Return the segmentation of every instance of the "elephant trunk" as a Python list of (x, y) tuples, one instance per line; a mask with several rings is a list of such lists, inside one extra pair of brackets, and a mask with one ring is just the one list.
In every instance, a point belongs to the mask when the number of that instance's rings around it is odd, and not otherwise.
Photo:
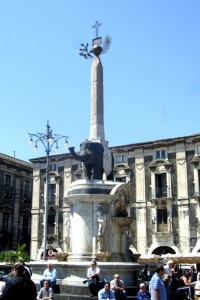
[(69, 147), (68, 149), (73, 158), (79, 161), (83, 162), (87, 160), (89, 156), (90, 155), (79, 155), (73, 150), (76, 148), (72, 147)]

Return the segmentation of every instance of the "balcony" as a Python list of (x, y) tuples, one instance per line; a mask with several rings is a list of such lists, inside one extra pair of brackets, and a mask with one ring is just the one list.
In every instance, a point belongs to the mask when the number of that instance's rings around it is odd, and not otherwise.
[(4, 198), (12, 198), (15, 194), (15, 188), (12, 186), (5, 185), (4, 188), (3, 192), (4, 194)]
[(165, 188), (159, 188), (151, 189), (151, 199), (166, 198), (172, 198), (172, 192), (171, 188), (163, 187)]
[(47, 235), (53, 236), (54, 235), (54, 231), (55, 227), (53, 226), (48, 226), (47, 231)]
[(31, 192), (29, 191), (25, 191), (23, 195), (23, 197), (24, 201), (29, 202), (32, 200), (32, 190)]
[(157, 232), (168, 232), (168, 224), (158, 224), (157, 227)]
[(49, 206), (53, 205), (54, 207), (56, 198), (54, 195), (53, 197), (49, 197), (48, 201), (48, 205), (51, 205)]

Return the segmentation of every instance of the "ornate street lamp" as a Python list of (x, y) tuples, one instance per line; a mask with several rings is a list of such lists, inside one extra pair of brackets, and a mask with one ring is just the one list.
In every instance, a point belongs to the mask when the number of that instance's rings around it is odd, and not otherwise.
[(47, 236), (48, 216), (48, 203), (49, 183), (49, 161), (50, 153), (54, 145), (55, 145), (55, 150), (57, 153), (59, 149), (58, 146), (58, 141), (63, 138), (65, 140), (64, 145), (67, 149), (68, 145), (68, 137), (70, 136), (65, 136), (58, 134), (53, 134), (52, 128), (51, 130), (50, 128), (49, 121), (47, 121), (46, 129), (46, 133), (35, 133), (37, 134), (28, 133), (30, 137), (30, 139), (28, 143), (32, 145), (34, 143), (33, 151), (38, 149), (38, 142), (42, 143), (45, 149), (46, 155), (46, 185), (44, 203), (44, 211), (43, 230), (44, 246), (43, 259), (46, 260), (47, 258), (46, 252), (47, 244)]

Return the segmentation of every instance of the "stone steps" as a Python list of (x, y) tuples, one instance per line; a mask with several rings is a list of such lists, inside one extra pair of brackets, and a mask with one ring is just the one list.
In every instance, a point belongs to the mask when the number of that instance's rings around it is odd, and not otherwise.
[[(96, 300), (99, 298), (96, 296), (91, 297), (89, 292), (88, 285), (81, 283), (83, 282), (78, 282), (80, 283), (75, 285), (67, 283), (60, 280), (58, 280), (58, 283), (56, 289), (54, 293), (54, 300), (90, 300), (88, 299)], [(126, 289), (127, 296), (128, 300), (136, 299), (136, 295), (138, 291), (139, 290), (137, 286), (127, 286)], [(37, 290), (38, 291), (40, 290), (39, 283), (40, 282), (35, 282)]]
[[(96, 296), (90, 297), (89, 293), (88, 295), (66, 294), (62, 293), (60, 294), (54, 294), (54, 300), (72, 300), (70, 299), (77, 300), (86, 300), (93, 299), (91, 300), (96, 300), (99, 298)], [(128, 300), (136, 299), (136, 296), (127, 296)]]

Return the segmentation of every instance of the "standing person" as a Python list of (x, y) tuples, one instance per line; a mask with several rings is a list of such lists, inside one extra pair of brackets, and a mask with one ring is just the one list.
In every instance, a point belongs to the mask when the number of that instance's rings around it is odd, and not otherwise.
[(166, 291), (164, 283), (162, 279), (162, 278), (164, 275), (164, 268), (162, 265), (158, 265), (156, 268), (156, 272), (155, 273), (152, 277), (151, 281), (150, 282), (150, 288), (151, 300), (167, 300), (166, 295)]
[(44, 284), (44, 281), (48, 281), (49, 282), (49, 286), (53, 288), (51, 289), (54, 289), (54, 287), (56, 284), (56, 278), (57, 274), (56, 270), (51, 263), (48, 263), (47, 268), (44, 272), (43, 275), (44, 278), (40, 280), (40, 288), (42, 288)]
[(36, 288), (34, 283), (30, 278), (30, 277), (27, 272), (22, 263), (16, 263), (13, 268), (14, 276), (6, 285), (4, 289), (0, 298), (2, 300), (35, 300), (37, 295), (37, 293)]
[(167, 300), (170, 300), (171, 294), (171, 288), (173, 276), (174, 268), (174, 262), (173, 260), (169, 260), (164, 267), (165, 275), (164, 279), (166, 291), (167, 296)]
[(110, 284), (111, 283), (107, 282), (104, 284), (104, 288), (99, 291), (98, 294), (98, 300), (104, 299), (109, 300), (114, 299), (114, 300), (116, 299), (115, 296), (114, 292), (110, 289)]
[(150, 295), (149, 291), (146, 290), (146, 286), (145, 283), (141, 283), (140, 285), (140, 289), (138, 293), (137, 294), (137, 300), (146, 300), (151, 299), (151, 293)]
[(149, 286), (149, 283), (151, 279), (150, 270), (150, 266), (147, 264), (145, 264), (144, 268), (141, 272), (138, 278), (138, 279), (140, 282), (141, 283), (145, 283), (146, 286)]
[(49, 286), (49, 282), (48, 281), (44, 281), (44, 287), (41, 288), (38, 294), (37, 299), (38, 300), (42, 299), (45, 300), (43, 299), (48, 300), (52, 300), (53, 298), (53, 289)]
[(119, 274), (115, 274), (114, 277), (114, 278), (110, 283), (111, 290), (114, 292), (116, 299), (124, 299), (126, 300), (127, 296), (126, 298), (126, 293), (124, 283), (120, 278)]
[(193, 282), (197, 281), (197, 270), (196, 270), (194, 265), (190, 265), (191, 280), (191, 282)]
[(198, 300), (199, 298), (197, 297), (200, 297), (200, 272), (198, 275), (198, 282), (197, 280), (194, 288), (195, 290), (195, 296)]

